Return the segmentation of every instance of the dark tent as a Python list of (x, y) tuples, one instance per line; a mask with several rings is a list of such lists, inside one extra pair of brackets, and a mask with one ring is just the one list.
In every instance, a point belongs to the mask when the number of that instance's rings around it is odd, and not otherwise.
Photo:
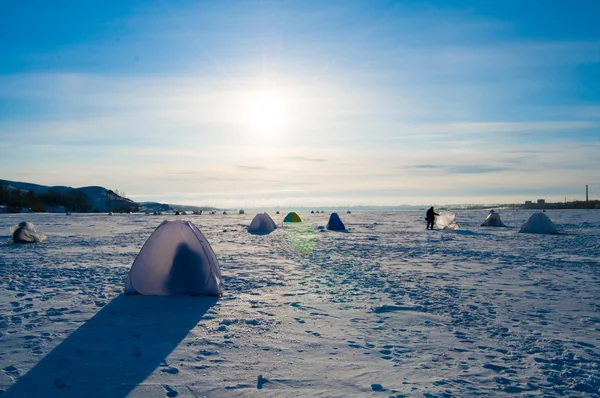
[(326, 228), (333, 231), (345, 231), (346, 229), (338, 214), (334, 212), (330, 216), (330, 218)]

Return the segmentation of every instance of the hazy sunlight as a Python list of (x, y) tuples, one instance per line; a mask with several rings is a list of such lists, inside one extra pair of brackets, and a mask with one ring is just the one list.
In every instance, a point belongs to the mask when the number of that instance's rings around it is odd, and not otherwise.
[(286, 119), (286, 114), (285, 99), (279, 92), (271, 90), (264, 90), (255, 93), (249, 97), (247, 121), (252, 133), (264, 137), (271, 137), (281, 133), (285, 127)]

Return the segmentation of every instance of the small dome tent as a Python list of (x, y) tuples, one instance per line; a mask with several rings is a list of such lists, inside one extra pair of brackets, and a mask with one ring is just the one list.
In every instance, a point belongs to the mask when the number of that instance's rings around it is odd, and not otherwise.
[(254, 234), (260, 235), (264, 235), (268, 234), (272, 232), (276, 229), (276, 225), (272, 218), (266, 213), (258, 213), (254, 218), (250, 224), (248, 228), (248, 232)]
[(334, 213), (331, 214), (327, 225), (326, 228), (333, 231), (346, 231), (346, 229), (338, 214), (334, 212)]
[(506, 225), (501, 221), (500, 216), (500, 215), (492, 210), (488, 215), (484, 222), (480, 225), (482, 226), (497, 227), (506, 227)]
[(209, 243), (204, 236), (193, 223), (186, 221), (164, 221), (156, 229), (147, 240), (135, 259), (128, 275), (125, 290), (126, 294), (161, 295), (220, 295), (222, 291), (222, 285), (221, 274), (217, 258)]
[(43, 242), (46, 238), (45, 234), (36, 231), (33, 223), (27, 222), (22, 222), (17, 225), (9, 228), (12, 239), (14, 243), (36, 243)]
[(287, 214), (283, 221), (284, 222), (300, 222), (302, 221), (298, 214), (294, 212), (291, 212)]
[(545, 214), (540, 212), (532, 215), (519, 231), (521, 233), (526, 233), (549, 234), (559, 234), (554, 224)]

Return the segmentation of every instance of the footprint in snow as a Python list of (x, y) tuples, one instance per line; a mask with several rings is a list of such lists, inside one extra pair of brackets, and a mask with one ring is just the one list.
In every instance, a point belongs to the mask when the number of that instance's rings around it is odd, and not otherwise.
[(179, 369), (174, 367), (167, 367), (169, 368), (162, 369), (162, 370), (163, 373), (174, 374), (172, 375), (177, 374), (179, 373)]
[(165, 390), (167, 398), (168, 397), (174, 397), (178, 396), (178, 392), (172, 388), (168, 385), (164, 384), (166, 385), (162, 385), (163, 389)]
[(360, 345), (354, 341), (348, 340), (347, 343), (348, 341), (348, 346), (352, 348), (362, 348), (361, 345)]
[(19, 377), (20, 376), (20, 372), (19, 371), (15, 366), (11, 365), (4, 367), (3, 370), (7, 375), (13, 379), (15, 379)]
[(233, 385), (229, 385), (224, 388), (227, 390), (233, 390), (245, 388), (250, 388), (251, 386), (247, 384), (241, 384), (240, 383)]

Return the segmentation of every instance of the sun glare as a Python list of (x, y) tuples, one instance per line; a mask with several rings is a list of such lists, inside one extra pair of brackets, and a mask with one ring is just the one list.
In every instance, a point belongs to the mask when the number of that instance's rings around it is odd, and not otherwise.
[(281, 94), (277, 92), (269, 90), (264, 90), (252, 95), (249, 100), (248, 123), (254, 134), (262, 136), (273, 136), (281, 133), (285, 126), (285, 100)]

